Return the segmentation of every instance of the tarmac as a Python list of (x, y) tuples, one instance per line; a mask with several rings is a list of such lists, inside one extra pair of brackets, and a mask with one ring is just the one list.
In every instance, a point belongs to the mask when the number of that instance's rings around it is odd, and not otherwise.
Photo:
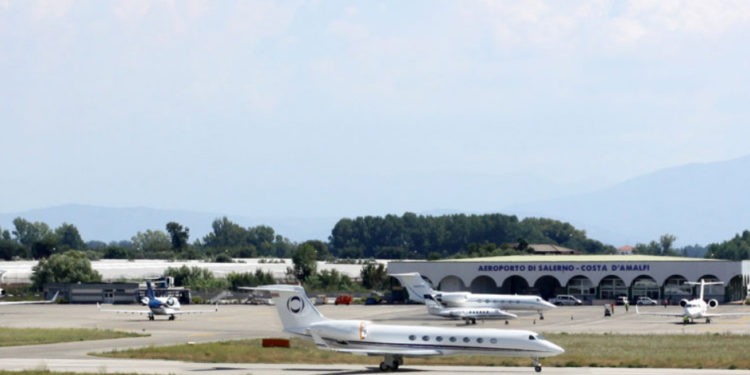
[[(89, 353), (140, 347), (268, 337), (285, 337), (274, 306), (220, 305), (217, 313), (178, 316), (176, 321), (169, 321), (163, 316), (157, 316), (155, 321), (150, 321), (144, 316), (99, 312), (95, 305), (0, 305), (0, 327), (83, 328), (107, 329), (147, 333), (146, 337), (74, 342), (32, 346), (0, 347), (0, 369), (16, 371), (26, 369), (95, 373), (192, 374), (334, 374), (352, 374), (379, 373), (377, 366), (381, 358), (372, 357), (372, 365), (245, 364), (229, 363), (192, 363), (175, 361), (110, 359), (90, 356)], [(575, 307), (560, 307), (546, 312), (543, 320), (535, 313), (526, 313), (516, 320), (478, 322), (477, 327), (483, 327), (527, 329), (541, 333), (570, 333), (685, 334), (726, 333), (750, 335), (750, 316), (733, 316), (714, 318), (711, 324), (700, 323), (684, 325), (679, 318), (637, 315), (633, 306), (626, 313), (623, 306), (617, 306), (613, 316), (605, 318), (603, 306), (579, 306)], [(331, 318), (372, 320), (388, 324), (454, 326), (463, 326), (464, 322), (429, 316), (422, 305), (383, 305), (367, 306), (359, 305), (343, 306), (323, 305), (318, 307), (324, 315)], [(567, 368), (545, 367), (542, 374), (750, 374), (744, 370), (628, 369), (622, 368)], [(398, 371), (431, 374), (457, 373), (476, 374), (502, 373), (507, 374), (534, 374), (532, 367), (508, 367), (409, 366), (408, 360)], [(750, 306), (723, 305), (716, 312), (750, 312)], [(662, 307), (641, 307), (655, 311), (680, 311), (679, 306)], [(117, 305), (123, 309), (143, 309), (135, 305)], [(189, 305), (182, 309), (206, 309), (201, 305)]]

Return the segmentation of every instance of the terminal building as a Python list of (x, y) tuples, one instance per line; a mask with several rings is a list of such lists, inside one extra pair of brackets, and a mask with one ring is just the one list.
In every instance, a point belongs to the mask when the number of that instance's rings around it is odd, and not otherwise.
[(750, 261), (731, 261), (694, 258), (635, 255), (522, 255), (436, 261), (393, 261), (388, 264), (388, 273), (418, 272), (432, 283), (436, 290), (449, 291), (470, 291), (476, 293), (515, 294), (533, 294), (548, 299), (558, 294), (571, 294), (589, 303), (604, 300), (613, 300), (624, 295), (631, 301), (640, 296), (647, 296), (658, 301), (666, 300), (672, 304), (695, 295), (695, 289), (685, 282), (703, 280), (710, 281), (721, 281), (725, 284), (706, 286), (705, 299), (714, 298), (721, 302), (742, 300), (746, 298), (750, 279)]

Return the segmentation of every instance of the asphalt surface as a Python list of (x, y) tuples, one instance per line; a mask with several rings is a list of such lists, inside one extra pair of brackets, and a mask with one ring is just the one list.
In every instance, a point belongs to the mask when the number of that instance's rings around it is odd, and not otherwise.
[[(32, 346), (0, 347), (0, 368), (7, 370), (37, 369), (97, 373), (193, 374), (345, 374), (378, 373), (377, 365), (381, 359), (372, 356), (372, 366), (342, 364), (338, 365), (202, 363), (189, 363), (173, 361), (108, 359), (90, 356), (89, 353), (136, 347), (284, 336), (274, 306), (221, 305), (217, 313), (179, 316), (174, 322), (158, 315), (156, 321), (150, 321), (144, 316), (99, 312), (95, 305), (17, 305), (13, 306), (0, 306), (0, 327), (94, 328), (141, 332), (151, 334), (145, 337), (77, 342)], [(543, 321), (532, 312), (506, 324), (502, 321), (478, 322), (477, 327), (515, 328), (532, 330), (537, 332), (658, 334), (692, 334), (717, 333), (750, 334), (750, 316), (735, 316), (713, 319), (711, 324), (702, 323), (682, 325), (679, 318), (637, 315), (633, 307), (627, 314), (622, 306), (617, 306), (613, 317), (604, 317), (602, 306), (560, 307), (547, 312)], [(462, 322), (443, 319), (427, 315), (424, 306), (415, 305), (397, 306), (338, 306), (327, 305), (318, 307), (326, 317), (371, 320), (391, 324), (406, 324), (452, 326), (463, 325)], [(728, 370), (562, 368), (545, 367), (543, 374), (750, 374), (750, 371)], [(525, 374), (533, 373), (532, 367), (505, 368), (495, 367), (409, 366), (408, 360), (398, 372), (484, 374), (488, 373)], [(715, 312), (750, 312), (750, 306), (720, 306)], [(650, 307), (655, 311), (679, 311), (679, 307)], [(139, 306), (118, 305), (118, 309), (143, 308)], [(205, 309), (205, 306), (185, 306), (184, 309)]]

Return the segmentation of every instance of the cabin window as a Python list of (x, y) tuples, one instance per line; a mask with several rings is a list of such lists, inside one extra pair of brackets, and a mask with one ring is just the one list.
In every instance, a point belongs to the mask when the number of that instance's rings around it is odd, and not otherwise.
[(477, 338), (477, 343), (481, 343), (479, 344), (483, 343), (483, 339), (481, 338)]
[(422, 340), (425, 341), (429, 341), (429, 336), (425, 336), (427, 335), (423, 336), (422, 335)]
[(454, 342), (456, 342), (457, 338), (456, 340), (456, 337), (450, 337), (449, 341)]
[(410, 335), (409, 338), (409, 340), (414, 341), (416, 338), (416, 336), (414, 335)]
[(468, 337), (464, 337), (463, 340), (463, 342), (467, 343), (471, 341), (470, 340)]
[(490, 343), (495, 344), (497, 343), (497, 339), (495, 338), (491, 338), (490, 341)]
[(436, 341), (441, 342), (442, 342), (443, 339), (442, 336), (437, 336), (436, 339)]

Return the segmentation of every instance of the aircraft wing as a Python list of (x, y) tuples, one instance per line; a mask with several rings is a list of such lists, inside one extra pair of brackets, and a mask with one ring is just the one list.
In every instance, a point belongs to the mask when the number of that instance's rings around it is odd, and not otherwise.
[(429, 356), (438, 356), (443, 354), (440, 350), (418, 349), (355, 349), (331, 346), (315, 332), (310, 331), (308, 332), (312, 337), (314, 342), (320, 349), (351, 354), (372, 356), (391, 355), (397, 355), (414, 357)]
[(55, 302), (59, 293), (59, 291), (54, 294), (54, 295), (51, 299), (47, 300), (24, 301), (7, 301), (0, 302), (0, 305), (14, 305), (35, 304), (49, 304)]
[(435, 356), (443, 355), (443, 352), (438, 350), (420, 349), (394, 349), (390, 350), (386, 349), (359, 349), (337, 348), (328, 346), (320, 349), (323, 349), (338, 352), (353, 354), (372, 356), (397, 355), (412, 357)]
[(750, 315), (750, 312), (744, 312), (742, 313), (704, 313), (703, 316), (706, 317), (713, 317), (732, 316), (746, 316)]
[(638, 307), (638, 305), (636, 305), (636, 313), (640, 315), (648, 315), (659, 316), (680, 317), (684, 317), (685, 313), (681, 311), (682, 312), (641, 312)]
[(198, 314), (211, 313), (218, 312), (218, 303), (213, 310), (177, 310), (171, 313), (171, 314), (176, 315), (183, 315)]
[(110, 312), (124, 314), (129, 314), (146, 315), (151, 313), (151, 311), (149, 310), (134, 310), (106, 309), (102, 309), (100, 304), (98, 303), (97, 302), (97, 306), (100, 312)]

